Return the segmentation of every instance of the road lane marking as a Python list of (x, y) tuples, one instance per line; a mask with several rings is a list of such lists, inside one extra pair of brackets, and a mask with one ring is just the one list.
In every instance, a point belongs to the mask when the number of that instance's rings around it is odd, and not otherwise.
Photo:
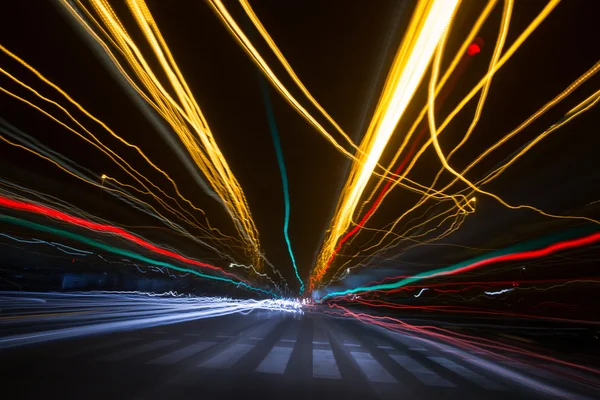
[(284, 373), (292, 353), (293, 348), (291, 347), (274, 346), (269, 353), (263, 360), (260, 364), (256, 369), (257, 372), (269, 373), (274, 374), (282, 374)]
[(479, 386), (485, 389), (492, 390), (507, 390), (506, 387), (490, 380), (485, 377), (474, 372), (452, 361), (442, 357), (429, 357), (429, 359), (439, 364), (457, 374), (465, 378)]
[(147, 364), (154, 365), (171, 365), (181, 361), (194, 355), (199, 353), (207, 348), (212, 346), (216, 344), (216, 342), (198, 342), (193, 344), (186, 346), (180, 349), (156, 358), (148, 362)]
[(358, 365), (362, 371), (367, 377), (371, 382), (382, 383), (397, 383), (396, 379), (378, 362), (374, 359), (370, 353), (360, 352), (349, 352)]
[(341, 379), (341, 376), (335, 360), (332, 350), (314, 349), (313, 347), (313, 378)]
[(232, 366), (247, 353), (254, 347), (254, 345), (244, 344), (236, 344), (231, 346), (223, 351), (204, 361), (199, 366), (207, 368), (217, 368), (219, 369), (228, 368)]
[(454, 387), (455, 385), (449, 382), (408, 356), (402, 355), (391, 354), (390, 357), (406, 370), (427, 386), (450, 387)]
[(161, 340), (155, 341), (138, 346), (129, 348), (125, 350), (119, 351), (97, 358), (98, 360), (107, 361), (120, 361), (125, 359), (170, 345), (179, 342), (178, 340), (165, 339), (167, 340)]

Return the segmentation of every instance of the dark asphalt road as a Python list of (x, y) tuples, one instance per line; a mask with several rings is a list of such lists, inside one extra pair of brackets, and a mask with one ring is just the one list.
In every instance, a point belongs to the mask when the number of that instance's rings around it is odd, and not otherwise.
[(2, 390), (12, 392), (11, 399), (59, 398), (66, 399), (216, 399), (239, 398), (264, 399), (487, 399), (523, 399), (576, 398), (594, 398), (593, 392), (583, 396), (580, 388), (546, 372), (522, 365), (500, 366), (481, 355), (465, 353), (458, 349), (435, 346), (419, 339), (372, 328), (355, 321), (343, 320), (308, 314), (296, 316), (282, 313), (261, 311), (245, 315), (236, 315), (84, 338), (66, 340), (2, 350)]

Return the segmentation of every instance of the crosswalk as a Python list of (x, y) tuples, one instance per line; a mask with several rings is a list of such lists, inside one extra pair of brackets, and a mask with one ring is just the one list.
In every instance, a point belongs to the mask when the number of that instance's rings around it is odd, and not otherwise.
[(253, 368), (245, 372), (284, 377), (290, 375), (290, 366), (297, 357), (310, 358), (311, 375), (306, 377), (318, 380), (341, 381), (345, 380), (344, 372), (351, 368), (358, 370), (363, 379), (373, 385), (393, 385), (456, 389), (466, 382), (485, 391), (503, 392), (509, 390), (506, 386), (484, 376), (481, 371), (457, 359), (453, 355), (432, 350), (430, 355), (427, 348), (376, 338), (369, 343), (334, 324), (325, 325), (322, 321), (311, 326), (310, 335), (301, 337), (311, 348), (310, 355), (294, 351), (300, 342), (298, 326), (290, 321), (274, 320), (254, 327), (238, 334), (220, 334), (208, 333), (182, 334), (170, 338), (169, 333), (153, 336), (144, 334), (144, 338), (125, 337), (92, 343), (68, 354), (64, 357), (90, 357), (97, 362), (128, 362), (157, 367), (170, 367), (185, 363), (188, 367), (212, 371)]
[(155, 365), (172, 365), (184, 360), (195, 355), (216, 344), (216, 342), (203, 342), (201, 341), (185, 346), (174, 351), (155, 358), (148, 362), (148, 364)]

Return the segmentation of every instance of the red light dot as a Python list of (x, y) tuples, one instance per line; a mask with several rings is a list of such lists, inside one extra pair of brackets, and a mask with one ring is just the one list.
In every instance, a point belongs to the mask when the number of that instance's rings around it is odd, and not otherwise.
[(475, 43), (474, 43), (470, 45), (469, 46), (467, 50), (468, 55), (473, 56), (481, 51), (481, 49), (479, 45)]

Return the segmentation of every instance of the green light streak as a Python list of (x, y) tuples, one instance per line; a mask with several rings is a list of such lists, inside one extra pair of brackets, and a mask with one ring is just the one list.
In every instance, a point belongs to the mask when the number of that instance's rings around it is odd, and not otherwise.
[(237, 282), (232, 279), (204, 274), (195, 270), (181, 267), (165, 262), (154, 260), (131, 251), (126, 250), (114, 247), (77, 234), (63, 230), (46, 226), (6, 215), (0, 214), (0, 221), (44, 232), (74, 240), (105, 251), (141, 261), (149, 264), (168, 268), (180, 272), (189, 273), (202, 278), (225, 282), (233, 284), (237, 286), (241, 286), (247, 289), (264, 293), (278, 298), (273, 292), (259, 288), (254, 287), (243, 282)]

